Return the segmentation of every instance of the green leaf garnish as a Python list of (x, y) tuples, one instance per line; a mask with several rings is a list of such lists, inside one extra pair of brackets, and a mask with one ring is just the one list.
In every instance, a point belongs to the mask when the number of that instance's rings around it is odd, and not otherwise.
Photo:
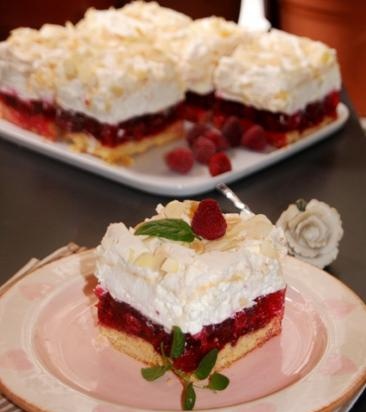
[(182, 402), (183, 410), (192, 410), (194, 407), (196, 399), (196, 395), (193, 387), (193, 383), (191, 381), (184, 389), (182, 395)]
[(195, 372), (195, 376), (200, 380), (206, 379), (208, 377), (212, 370), (216, 362), (218, 353), (218, 349), (215, 348), (208, 352), (201, 360)]
[(148, 381), (153, 381), (164, 375), (165, 372), (170, 371), (174, 372), (180, 380), (183, 386), (181, 397), (182, 410), (191, 410), (195, 407), (196, 398), (195, 387), (203, 389), (207, 389), (215, 391), (221, 391), (227, 388), (230, 382), (227, 377), (217, 372), (211, 373), (216, 363), (218, 354), (218, 349), (213, 349), (206, 354), (201, 360), (194, 374), (200, 380), (208, 379), (207, 383), (192, 382), (192, 374), (185, 372), (174, 365), (174, 360), (180, 357), (184, 351), (185, 341), (185, 337), (182, 331), (178, 326), (174, 326), (172, 330), (172, 343), (169, 357), (165, 354), (163, 341), (160, 346), (163, 361), (163, 365), (159, 365), (141, 369), (141, 373), (144, 379)]
[(295, 203), (299, 211), (304, 212), (306, 210), (307, 202), (303, 199), (298, 199)]
[(227, 388), (230, 382), (229, 378), (228, 378), (224, 375), (214, 372), (209, 378), (208, 388), (214, 390), (221, 391)]
[(196, 237), (192, 229), (184, 220), (180, 219), (162, 219), (158, 220), (154, 220), (142, 223), (143, 224), (139, 225), (135, 232), (136, 235), (143, 235), (166, 238), (167, 239), (186, 242), (192, 242)]
[(173, 336), (172, 344), (170, 352), (170, 357), (174, 359), (178, 358), (183, 352), (184, 350), (185, 341), (185, 337), (182, 331), (178, 326), (174, 326), (172, 330)]
[(164, 373), (168, 370), (167, 366), (163, 366), (159, 365), (157, 366), (149, 367), (141, 369), (141, 373), (144, 379), (148, 381), (153, 381), (164, 375)]

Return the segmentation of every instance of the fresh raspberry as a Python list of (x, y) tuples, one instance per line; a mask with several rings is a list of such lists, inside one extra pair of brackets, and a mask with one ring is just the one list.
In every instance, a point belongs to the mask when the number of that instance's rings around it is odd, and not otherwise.
[(236, 147), (240, 145), (242, 136), (243, 134), (243, 128), (239, 120), (239, 119), (234, 116), (231, 116), (225, 123), (222, 129), (222, 132), (232, 147)]
[(191, 225), (194, 232), (205, 239), (210, 240), (214, 240), (219, 238), (223, 236), (226, 232), (227, 224), (218, 204), (215, 200), (211, 199), (205, 199), (200, 202), (196, 211), (193, 216)]
[(185, 174), (189, 172), (193, 166), (194, 162), (194, 158), (191, 149), (183, 147), (177, 148), (170, 151), (165, 155), (165, 160), (170, 169), (181, 174)]
[(224, 173), (233, 169), (232, 168), (231, 162), (226, 153), (222, 152), (218, 152), (212, 156), (209, 162), (209, 170), (211, 175), (214, 176)]
[(203, 136), (200, 136), (194, 143), (192, 149), (194, 157), (197, 161), (204, 164), (208, 164), (208, 163), (210, 159), (216, 152), (216, 148), (214, 143), (209, 139)]
[(213, 142), (216, 148), (216, 151), (223, 151), (228, 149), (229, 147), (229, 143), (225, 136), (217, 129), (213, 128), (209, 128), (204, 134), (204, 136)]
[(267, 143), (264, 130), (261, 126), (257, 125), (255, 125), (251, 127), (246, 131), (245, 131), (242, 137), (241, 144), (253, 150), (260, 151), (261, 151), (265, 148)]
[(192, 147), (197, 138), (203, 135), (209, 128), (209, 126), (205, 124), (197, 124), (191, 128), (187, 133), (186, 135), (186, 139), (190, 147)]

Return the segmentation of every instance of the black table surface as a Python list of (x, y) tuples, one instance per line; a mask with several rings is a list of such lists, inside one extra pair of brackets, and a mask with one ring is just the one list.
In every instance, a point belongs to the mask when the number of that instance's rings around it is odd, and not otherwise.
[[(119, 221), (132, 225), (153, 213), (156, 204), (169, 201), (169, 198), (144, 193), (51, 159), (0, 139), (0, 285), (32, 257), (42, 257), (59, 247), (71, 241), (91, 248), (98, 244), (109, 223)], [(232, 184), (231, 188), (254, 210), (265, 214), (274, 221), (287, 206), (298, 198), (322, 200), (337, 208), (342, 218), (344, 231), (338, 258), (327, 270), (348, 285), (365, 301), (366, 297), (366, 251), (365, 244), (366, 220), (366, 138), (349, 101), (345, 96), (346, 103), (351, 110), (351, 116), (344, 128), (331, 137), (284, 161)], [(210, 197), (217, 199), (225, 211), (234, 211), (233, 206), (217, 192), (213, 191), (194, 198), (199, 199)], [(351, 412), (366, 412), (366, 398), (364, 394)]]

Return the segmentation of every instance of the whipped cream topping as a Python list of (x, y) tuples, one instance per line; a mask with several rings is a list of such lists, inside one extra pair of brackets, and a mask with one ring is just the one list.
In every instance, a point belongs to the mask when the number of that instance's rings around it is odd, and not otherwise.
[(165, 110), (184, 99), (184, 89), (183, 84), (176, 72), (174, 64), (160, 52), (152, 47), (149, 43), (141, 42), (135, 42), (132, 48), (123, 44), (94, 44), (94, 48), (84, 47), (79, 47), (56, 66), (56, 103), (64, 108), (86, 114), (104, 123), (115, 124), (142, 115), (151, 114)]
[(122, 13), (119, 9), (112, 8), (105, 10), (97, 10), (92, 8), (87, 10), (83, 18), (76, 26), (77, 31), (84, 36), (97, 41), (100, 41), (101, 37), (104, 41), (112, 41), (114, 36), (119, 41), (123, 40), (124, 41), (138, 40), (147, 36), (148, 32), (146, 25), (142, 22), (127, 15)]
[[(264, 215), (243, 214), (225, 214), (228, 226), (225, 236), (214, 241), (199, 240), (189, 243), (168, 240), (161, 238), (135, 235), (133, 227), (128, 229), (122, 222), (110, 225), (97, 251), (96, 275), (102, 287), (109, 292), (115, 300), (127, 303), (139, 311), (145, 316), (163, 326), (169, 332), (175, 324), (186, 333), (196, 334), (206, 325), (219, 323), (232, 316), (238, 311), (253, 305), (257, 297), (283, 289), (286, 286), (281, 274), (281, 259), (286, 252), (282, 230), (273, 226)], [(181, 218), (190, 224), (197, 202), (188, 201), (182, 202), (172, 201), (164, 207), (159, 205), (157, 209), (158, 214), (151, 219), (170, 218)]]
[(34, 88), (30, 81), (32, 75), (49, 60), (57, 61), (64, 58), (68, 53), (74, 42), (75, 33), (72, 25), (68, 23), (65, 27), (56, 25), (46, 24), (40, 30), (36, 30), (28, 28), (20, 28), (12, 31), (11, 35), (7, 40), (0, 43), (0, 91), (16, 95), (24, 99), (38, 99), (53, 100), (55, 94), (53, 78), (45, 79), (40, 87)]
[(332, 91), (340, 89), (341, 83), (340, 73), (335, 50), (320, 42), (296, 36), (277, 30), (273, 30), (269, 33), (263, 33), (252, 36), (251, 40), (240, 45), (231, 56), (222, 57), (215, 73), (215, 86), (219, 97), (235, 101), (261, 109), (288, 114), (292, 114), (304, 108), (307, 104), (321, 99)]
[(157, 3), (152, 1), (147, 2), (141, 1), (134, 1), (127, 4), (122, 8), (120, 10), (121, 13), (139, 22), (145, 27), (145, 30), (154, 36), (158, 33), (164, 33), (168, 36), (178, 30), (190, 24), (192, 20), (189, 16), (169, 8), (163, 7)]
[(161, 48), (170, 55), (175, 62), (180, 72), (188, 90), (201, 94), (208, 94), (214, 90), (213, 75), (220, 58), (233, 52), (236, 46), (242, 42), (245, 42), (250, 35), (234, 23), (230, 22), (218, 17), (209, 17), (196, 20), (182, 29), (177, 31), (168, 37), (164, 33), (157, 37), (157, 41)]
[(103, 123), (114, 124), (139, 116), (164, 111), (184, 99), (184, 86), (172, 61), (163, 53), (152, 46), (150, 41), (136, 30), (131, 34), (124, 25), (128, 41), (104, 33), (102, 26), (99, 37), (97, 31), (87, 30), (85, 24), (75, 29), (71, 24), (66, 27), (47, 25), (40, 30), (22, 29), (16, 30), (8, 40), (0, 44), (0, 91), (14, 94), (24, 99), (46, 100), (65, 109), (85, 114), (94, 118)]

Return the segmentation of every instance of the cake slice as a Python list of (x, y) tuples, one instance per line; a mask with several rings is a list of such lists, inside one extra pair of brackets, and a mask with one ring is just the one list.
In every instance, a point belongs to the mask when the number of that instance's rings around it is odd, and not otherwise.
[(250, 123), (258, 124), (266, 130), (268, 139), (275, 147), (281, 147), (293, 142), (310, 132), (334, 120), (337, 116), (337, 108), (341, 83), (340, 73), (335, 51), (322, 43), (276, 30), (270, 32), (256, 35), (249, 41), (240, 45), (233, 54), (222, 58), (215, 73), (215, 84), (217, 99), (215, 117), (218, 124), (223, 123), (229, 116), (235, 116)]
[[(111, 224), (97, 250), (96, 276), (100, 282), (96, 290), (98, 298), (98, 318), (101, 331), (117, 349), (147, 364), (153, 365), (162, 364), (162, 351), (168, 355), (172, 342), (172, 329), (179, 326), (185, 337), (184, 351), (174, 362), (174, 367), (191, 374), (196, 369), (201, 359), (213, 348), (219, 349), (215, 370), (220, 370), (280, 333), (286, 285), (281, 273), (281, 260), (286, 252), (282, 230), (274, 227), (265, 216), (248, 213), (222, 215), (215, 200), (207, 199), (199, 203), (192, 201), (173, 201), (164, 206), (158, 205), (156, 215), (133, 228), (127, 228), (123, 223)], [(154, 228), (146, 232), (151, 223)]]
[[(126, 41), (117, 41), (114, 36), (107, 34), (94, 37), (93, 26), (69, 27), (55, 30), (44, 39), (44, 29), (31, 32), (33, 36), (30, 41), (26, 30), (20, 31), (1, 45), (0, 58), (3, 69), (0, 78), (0, 88), (2, 107), (2, 117), (25, 128), (55, 139), (71, 141), (75, 149), (96, 155), (109, 162), (128, 164), (133, 154), (145, 151), (152, 146), (159, 145), (182, 136), (182, 122), (179, 115), (179, 105), (184, 97), (183, 85), (174, 65), (166, 55), (153, 47), (147, 37), (139, 34), (136, 30), (126, 35)], [(20, 68), (14, 72), (11, 56), (27, 56), (26, 69)], [(28, 49), (37, 49), (39, 43), (42, 47), (39, 52), (30, 54)], [(60, 33), (67, 36), (68, 42), (63, 42)], [(10, 79), (5, 75), (9, 71), (13, 74)], [(18, 82), (15, 73), (22, 80)]]

